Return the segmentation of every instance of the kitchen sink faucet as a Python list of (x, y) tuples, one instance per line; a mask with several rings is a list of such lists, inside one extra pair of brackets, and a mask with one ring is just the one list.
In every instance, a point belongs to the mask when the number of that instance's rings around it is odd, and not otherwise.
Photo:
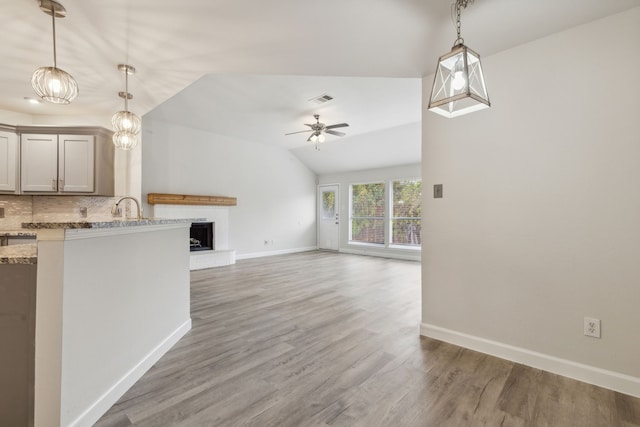
[(137, 209), (137, 220), (143, 219), (142, 218), (142, 213), (143, 209), (141, 207), (139, 202), (135, 197), (129, 196), (124, 196), (119, 199), (112, 208), (112, 214), (113, 216), (117, 216), (121, 215), (121, 210), (119, 206), (119, 205), (123, 200), (128, 199), (132, 200), (135, 202)]

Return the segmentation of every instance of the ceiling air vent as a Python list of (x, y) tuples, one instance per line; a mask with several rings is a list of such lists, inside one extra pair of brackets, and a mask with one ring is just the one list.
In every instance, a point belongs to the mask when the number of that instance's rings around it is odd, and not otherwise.
[(316, 97), (310, 99), (309, 101), (317, 104), (323, 104), (334, 99), (333, 97), (327, 94), (323, 94), (323, 95)]

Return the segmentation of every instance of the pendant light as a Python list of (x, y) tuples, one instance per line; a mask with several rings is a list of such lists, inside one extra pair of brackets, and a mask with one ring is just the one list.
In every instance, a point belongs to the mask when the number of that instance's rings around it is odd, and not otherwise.
[(141, 130), (141, 119), (136, 115), (128, 110), (128, 100), (133, 98), (133, 95), (128, 92), (128, 75), (136, 73), (133, 66), (125, 64), (118, 64), (118, 69), (124, 72), (125, 76), (125, 91), (117, 94), (124, 99), (125, 106), (123, 111), (119, 111), (112, 116), (112, 123), (114, 131), (113, 141), (117, 148), (125, 150), (132, 150), (137, 144), (137, 136)]
[(447, 118), (455, 117), (490, 107), (490, 103), (487, 91), (479, 55), (464, 44), (464, 40), (461, 36), (461, 24), (460, 17), (462, 8), (466, 8), (474, 0), (456, 0), (454, 5), (456, 17), (457, 38), (451, 51), (440, 57), (438, 63), (428, 109)]
[(48, 102), (56, 104), (68, 104), (74, 100), (78, 94), (78, 85), (74, 78), (68, 73), (61, 69), (57, 68), (55, 17), (62, 18), (66, 17), (66, 9), (59, 3), (52, 0), (39, 0), (40, 9), (45, 13), (52, 16), (53, 28), (53, 67), (39, 67), (33, 74), (31, 81), (33, 89), (40, 98)]
[(115, 132), (113, 136), (113, 141), (115, 146), (123, 150), (127, 151), (131, 150), (137, 146), (137, 135), (129, 132)]

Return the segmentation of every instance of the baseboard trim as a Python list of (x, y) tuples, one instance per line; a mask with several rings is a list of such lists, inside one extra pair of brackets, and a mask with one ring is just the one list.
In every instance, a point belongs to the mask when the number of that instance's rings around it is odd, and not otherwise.
[(303, 252), (313, 251), (317, 250), (317, 246), (311, 246), (309, 247), (295, 248), (289, 249), (270, 251), (249, 253), (243, 254), (236, 254), (236, 260), (248, 259), (255, 258), (265, 257), (279, 255), (296, 253)]
[(421, 251), (414, 251), (417, 253), (413, 254), (390, 252), (384, 252), (381, 250), (376, 251), (368, 250), (361, 250), (349, 248), (340, 248), (339, 252), (344, 253), (358, 255), (373, 256), (377, 257), (413, 261), (421, 261)]
[(420, 329), (421, 335), (443, 341), (463, 347), (522, 364), (616, 391), (636, 397), (640, 397), (640, 378), (583, 364), (549, 355), (467, 334), (429, 324), (422, 323)]
[(103, 416), (134, 383), (138, 381), (159, 359), (191, 329), (191, 320), (190, 318), (168, 336), (146, 356), (119, 380), (68, 426), (91, 426)]

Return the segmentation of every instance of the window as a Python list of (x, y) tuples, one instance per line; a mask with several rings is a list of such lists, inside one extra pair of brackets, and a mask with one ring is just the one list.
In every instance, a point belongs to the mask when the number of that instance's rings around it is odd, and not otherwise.
[(385, 183), (372, 183), (370, 184), (355, 184), (351, 185), (350, 236), (350, 241), (354, 242), (374, 244), (385, 244), (384, 232), (385, 226)]
[(335, 215), (335, 190), (333, 191), (322, 191), (322, 219), (334, 219)]
[(391, 181), (387, 183), (382, 182), (363, 184), (351, 184), (350, 189), (350, 205), (349, 242), (353, 244), (373, 244), (388, 247), (419, 250), (421, 246), (421, 229), (422, 185), (421, 179), (405, 179)]
[(421, 204), (422, 200), (421, 189), (421, 180), (393, 181), (393, 209), (391, 223), (391, 244), (396, 245), (421, 246)]

